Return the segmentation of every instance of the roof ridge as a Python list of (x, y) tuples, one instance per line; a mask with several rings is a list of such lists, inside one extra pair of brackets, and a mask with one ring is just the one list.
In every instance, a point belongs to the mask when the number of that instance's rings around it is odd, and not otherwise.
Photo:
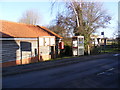
[(24, 23), (16, 22), (5, 20), (0, 20), (0, 21), (12, 23), (24, 25), (34, 26), (38, 26), (37, 25), (29, 24)]

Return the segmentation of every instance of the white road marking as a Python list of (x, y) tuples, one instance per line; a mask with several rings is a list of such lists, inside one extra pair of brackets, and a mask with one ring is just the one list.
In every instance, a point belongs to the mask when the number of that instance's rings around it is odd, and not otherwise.
[(111, 71), (115, 69), (116, 68), (112, 68), (107, 70), (105, 71)]
[[(107, 74), (107, 72), (114, 70), (116, 68), (109, 68), (111, 69), (107, 69), (106, 71), (96, 74), (98, 75)], [(110, 73), (110, 75), (111, 75), (111, 74)]]
[(120, 54), (115, 54), (112, 56), (116, 56), (120, 55)]
[(104, 72), (102, 72), (100, 73), (96, 74), (99, 75), (106, 73)]

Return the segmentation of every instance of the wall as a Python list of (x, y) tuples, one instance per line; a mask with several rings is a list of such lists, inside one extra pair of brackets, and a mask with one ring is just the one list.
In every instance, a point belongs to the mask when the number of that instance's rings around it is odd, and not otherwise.
[(2, 54), (1, 52), (2, 56), (2, 62), (5, 62), (12, 61), (16, 60), (17, 56), (16, 57), (17, 52), (15, 52), (19, 49), (19, 45), (13, 40), (9, 41), (10, 40), (6, 40), (2, 41)]
[[(3, 67), (12, 66), (24, 64), (27, 64), (35, 62), (48, 60), (52, 58), (55, 58), (55, 45), (47, 45), (39, 46), (39, 43), (41, 43), (41, 41), (38, 42), (38, 38), (15, 38), (9, 39), (11, 38), (7, 38), (3, 40), (2, 41), (2, 65)], [(51, 42), (54, 44), (56, 43)], [(39, 57), (38, 55), (39, 53)]]
[(55, 53), (56, 48), (55, 50), (55, 36), (42, 36), (44, 37), (39, 37), (38, 40), (38, 50), (39, 48), (38, 52), (39, 50), (38, 54), (39, 52), (40, 58), (39, 56), (40, 61), (43, 61), (55, 58), (56, 54)]
[(24, 40), (3, 40), (2, 43), (2, 54), (1, 52), (2, 56), (2, 63), (3, 67), (10, 66), (25, 64), (34, 63), (32, 62), (37, 62), (38, 60), (38, 56), (37, 47), (38, 49), (37, 41), (35, 40), (26, 40), (22, 39)]

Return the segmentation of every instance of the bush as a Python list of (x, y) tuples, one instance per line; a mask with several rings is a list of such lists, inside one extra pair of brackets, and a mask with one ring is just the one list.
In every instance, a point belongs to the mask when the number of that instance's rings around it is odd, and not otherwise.
[(63, 56), (72, 56), (72, 47), (68, 45), (65, 45), (63, 50), (61, 50), (62, 57)]
[(91, 52), (91, 54), (97, 54), (101, 53), (101, 49), (103, 48), (99, 47), (95, 46), (96, 47), (92, 47)]

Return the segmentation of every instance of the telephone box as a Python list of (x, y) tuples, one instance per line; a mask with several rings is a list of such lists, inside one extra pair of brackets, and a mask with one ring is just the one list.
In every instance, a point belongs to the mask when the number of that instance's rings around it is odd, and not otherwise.
[(84, 36), (76, 36), (72, 37), (72, 51), (74, 56), (84, 55)]

